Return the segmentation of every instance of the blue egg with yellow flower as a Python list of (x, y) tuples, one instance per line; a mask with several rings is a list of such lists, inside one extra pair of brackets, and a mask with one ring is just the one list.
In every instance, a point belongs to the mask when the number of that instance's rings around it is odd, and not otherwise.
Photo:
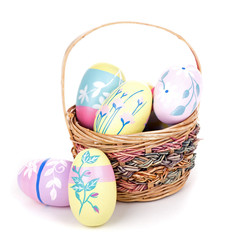
[(113, 90), (120, 86), (126, 80), (121, 70), (117, 67), (111, 64), (105, 63), (97, 63), (88, 69), (84, 75), (80, 84), (77, 96), (76, 103), (76, 115), (80, 125), (93, 130), (93, 126), (96, 114), (98, 110), (101, 106), (105, 100), (110, 94)]

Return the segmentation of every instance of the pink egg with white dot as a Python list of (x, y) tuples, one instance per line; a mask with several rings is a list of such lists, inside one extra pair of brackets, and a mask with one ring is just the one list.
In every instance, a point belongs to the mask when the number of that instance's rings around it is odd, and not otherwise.
[(156, 115), (159, 120), (167, 124), (175, 124), (183, 121), (191, 115), (195, 110), (199, 104), (202, 91), (202, 77), (200, 71), (194, 66), (190, 66), (184, 67), (185, 66), (177, 67), (172, 67), (163, 73), (156, 86), (154, 90), (154, 110)]
[(48, 158), (43, 160), (36, 160), (28, 162), (20, 171), (18, 175), (18, 182), (19, 186), (24, 193), (31, 198), (40, 203), (51, 206), (56, 206), (60, 207), (69, 206), (68, 193), (68, 182), (69, 174), (72, 162), (67, 160), (60, 160)]

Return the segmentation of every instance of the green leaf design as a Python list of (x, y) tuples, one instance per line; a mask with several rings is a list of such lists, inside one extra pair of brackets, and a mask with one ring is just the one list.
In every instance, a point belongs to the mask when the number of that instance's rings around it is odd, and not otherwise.
[(167, 75), (168, 75), (169, 71), (170, 70), (167, 71), (162, 75), (161, 80), (162, 82)]
[(164, 90), (165, 88), (164, 78), (168, 75), (169, 71), (169, 70), (165, 72), (162, 76), (160, 80), (161, 83), (162, 81), (163, 87)]
[(78, 192), (76, 191), (75, 190), (75, 195), (78, 200), (81, 201), (80, 198), (80, 196)]
[(91, 164), (95, 163), (100, 156), (99, 155), (95, 155), (91, 157), (90, 157), (88, 161), (85, 163)]
[(84, 185), (80, 185), (76, 184), (70, 187), (76, 192), (80, 192), (84, 189)]
[(183, 98), (187, 98), (189, 95), (189, 90), (185, 90), (183, 94)]
[(193, 113), (197, 105), (197, 101), (195, 101), (195, 102), (192, 109), (191, 114)]
[(177, 106), (175, 110), (172, 112), (171, 113), (172, 116), (179, 116), (183, 114), (185, 110), (185, 106), (180, 105), (178, 106)]
[[(75, 184), (70, 187), (75, 191), (75, 195), (79, 202), (80, 202), (81, 206), (79, 210), (79, 215), (80, 215), (84, 204), (87, 202), (88, 202), (97, 213), (99, 213), (99, 209), (98, 207), (93, 205), (89, 200), (90, 196), (92, 198), (97, 198), (99, 194), (95, 192), (89, 194), (88, 197), (86, 192), (89, 191), (93, 190), (96, 186), (99, 179), (99, 178), (94, 179), (85, 184), (82, 178), (84, 177), (88, 177), (92, 174), (91, 173), (89, 170), (85, 170), (81, 175), (81, 169), (85, 162), (86, 163), (91, 164), (96, 162), (99, 157), (99, 155), (91, 156), (89, 151), (87, 151), (82, 155), (81, 159), (82, 163), (77, 172), (76, 167), (77, 166), (72, 167), (72, 171), (77, 173), (78, 177), (72, 177), (73, 180)], [(83, 191), (84, 191), (83, 197), (82, 201), (79, 193)]]
[(97, 179), (94, 179), (90, 181), (86, 184), (85, 189), (86, 191), (90, 191), (94, 189), (95, 188), (97, 183), (99, 179), (100, 178), (95, 178)]
[(86, 151), (82, 156), (81, 160), (83, 164), (84, 163), (87, 163), (90, 159), (90, 155), (89, 151)]
[(200, 89), (199, 84), (196, 84), (196, 91), (198, 97), (200, 93)]
[(75, 184), (82, 185), (83, 185), (82, 179), (78, 177), (72, 177), (72, 178), (75, 183)]

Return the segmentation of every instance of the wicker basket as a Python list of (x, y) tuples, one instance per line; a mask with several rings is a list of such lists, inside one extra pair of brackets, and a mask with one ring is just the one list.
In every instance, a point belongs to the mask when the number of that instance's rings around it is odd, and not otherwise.
[(149, 24), (136, 22), (116, 22), (103, 25), (93, 29), (83, 34), (73, 41), (68, 47), (64, 56), (62, 70), (62, 91), (63, 109), (67, 126), (70, 136), (70, 138), (73, 143), (72, 153), (74, 157), (82, 150), (86, 148), (97, 148), (103, 151), (109, 158), (113, 167), (117, 183), (118, 201), (128, 202), (141, 201), (149, 201), (159, 199), (175, 193), (183, 187), (190, 173), (190, 171), (194, 166), (194, 161), (196, 156), (194, 152), (198, 143), (197, 135), (199, 131), (199, 126), (197, 122), (198, 112), (197, 108), (192, 115), (181, 123), (172, 126), (161, 130), (145, 132), (129, 135), (108, 135), (95, 132), (80, 126), (76, 118), (75, 105), (69, 108), (66, 112), (64, 87), (66, 62), (71, 49), (82, 39), (91, 33), (100, 28), (116, 24), (139, 24), (162, 29), (174, 35), (186, 43), (194, 55), (198, 69), (201, 70), (200, 64), (197, 55), (189, 44), (179, 35), (167, 29), (157, 26)]

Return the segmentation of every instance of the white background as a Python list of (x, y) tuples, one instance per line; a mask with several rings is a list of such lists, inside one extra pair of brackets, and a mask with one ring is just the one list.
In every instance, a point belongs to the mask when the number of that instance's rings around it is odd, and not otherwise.
[[(113, 237), (117, 239), (229, 239), (229, 216), (230, 212), (229, 201), (229, 108), (229, 80), (230, 28), (229, 1), (176, 0), (160, 1), (126, 1), (122, 0), (72, 1), (24, 1), (6, 1), (0, 0), (0, 102), (1, 106), (0, 143), (1, 164), (0, 169), (0, 199), (1, 239), (78, 239), (105, 239)], [(17, 172), (29, 160), (49, 157), (67, 159), (72, 159), (71, 144), (63, 116), (61, 96), (61, 67), (63, 55), (70, 42), (85, 31), (105, 23), (122, 20), (141, 21), (166, 27), (182, 35), (196, 51), (202, 64), (204, 90), (200, 110), (199, 120), (201, 127), (199, 137), (203, 139), (198, 146), (196, 164), (184, 188), (173, 196), (157, 201), (145, 203), (118, 203), (111, 220), (101, 227), (90, 228), (80, 225), (72, 214), (70, 209), (49, 207), (36, 203), (21, 192), (17, 185)], [(128, 79), (155, 83), (162, 70), (174, 64), (194, 64), (194, 60), (190, 52), (181, 41), (158, 30), (129, 26), (117, 27), (100, 31), (83, 40), (70, 55), (66, 78), (66, 92), (67, 108), (74, 104), (79, 83), (86, 69), (96, 62), (104, 61), (112, 63), (120, 67)]]

